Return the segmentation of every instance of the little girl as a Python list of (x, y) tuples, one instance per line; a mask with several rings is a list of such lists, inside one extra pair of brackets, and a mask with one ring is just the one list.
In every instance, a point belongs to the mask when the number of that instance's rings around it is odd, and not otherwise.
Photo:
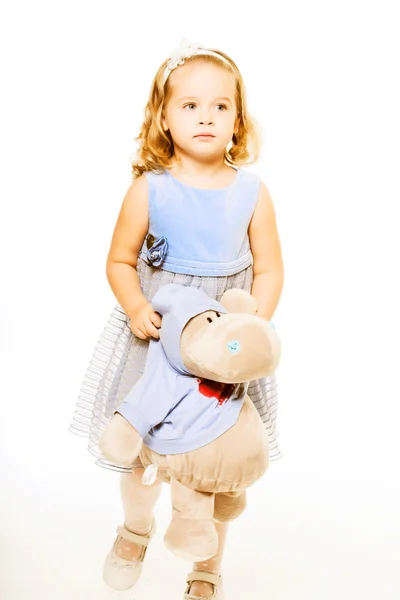
[[(204, 49), (185, 40), (171, 57), (160, 66), (153, 80), (139, 137), (139, 150), (133, 165), (134, 181), (126, 193), (115, 227), (107, 261), (107, 279), (118, 302), (98, 342), (86, 373), (70, 431), (90, 437), (89, 449), (97, 458), (97, 464), (121, 472), (121, 492), (125, 519), (104, 565), (104, 579), (113, 588), (125, 591), (135, 584), (140, 575), (147, 548), (155, 529), (153, 512), (163, 484), (158, 480), (150, 487), (142, 483), (143, 468), (138, 458), (132, 469), (108, 463), (99, 451), (98, 440), (121, 401), (142, 374), (150, 337), (157, 338), (162, 317), (152, 309), (151, 298), (160, 287), (173, 282), (203, 288), (208, 295), (218, 300), (228, 288), (248, 289), (258, 302), (258, 316), (270, 320), (275, 312), (282, 291), (284, 276), (280, 243), (273, 204), (267, 188), (257, 175), (242, 169), (242, 165), (255, 162), (259, 154), (255, 130), (246, 108), (245, 89), (241, 74), (232, 59), (221, 51)], [(218, 553), (209, 560), (195, 564), (188, 578), (184, 599), (223, 599), (221, 563), (228, 523), (216, 523), (219, 539)], [(267, 430), (271, 461), (282, 457), (276, 441), (277, 396), (275, 376), (251, 382), (248, 391)]]

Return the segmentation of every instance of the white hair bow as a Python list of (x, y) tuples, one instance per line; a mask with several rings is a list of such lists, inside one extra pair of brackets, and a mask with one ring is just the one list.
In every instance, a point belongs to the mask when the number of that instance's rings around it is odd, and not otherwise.
[(190, 42), (185, 37), (169, 56), (169, 60), (165, 69), (163, 83), (165, 83), (171, 71), (180, 65), (184, 64), (185, 58), (188, 58), (194, 55), (210, 55), (215, 56), (227, 64), (231, 67), (230, 63), (220, 54), (206, 49), (200, 42)]

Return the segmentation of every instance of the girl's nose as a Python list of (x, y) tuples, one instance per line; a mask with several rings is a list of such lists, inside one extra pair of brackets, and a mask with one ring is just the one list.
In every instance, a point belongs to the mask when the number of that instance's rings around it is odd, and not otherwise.
[(207, 115), (203, 115), (199, 117), (199, 125), (212, 125), (214, 121), (213, 120), (211, 116)]

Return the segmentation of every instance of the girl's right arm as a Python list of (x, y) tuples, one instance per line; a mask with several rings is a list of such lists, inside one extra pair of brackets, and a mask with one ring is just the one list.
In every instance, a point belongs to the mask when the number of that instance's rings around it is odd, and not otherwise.
[(154, 310), (143, 294), (140, 285), (139, 277), (136, 270), (139, 253), (148, 230), (148, 189), (146, 177), (142, 175), (135, 179), (125, 195), (114, 230), (106, 264), (106, 275), (111, 288), (118, 302), (130, 320), (130, 328), (137, 337), (144, 339), (150, 336), (159, 338), (158, 329), (161, 325), (161, 318)]

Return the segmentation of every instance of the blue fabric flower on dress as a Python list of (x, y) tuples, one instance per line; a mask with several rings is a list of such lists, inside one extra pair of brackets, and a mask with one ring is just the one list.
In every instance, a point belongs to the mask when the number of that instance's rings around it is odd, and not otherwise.
[(163, 262), (168, 251), (168, 242), (167, 238), (163, 236), (156, 238), (149, 234), (146, 239), (147, 251), (147, 257), (148, 261), (151, 265), (155, 267), (159, 267)]

